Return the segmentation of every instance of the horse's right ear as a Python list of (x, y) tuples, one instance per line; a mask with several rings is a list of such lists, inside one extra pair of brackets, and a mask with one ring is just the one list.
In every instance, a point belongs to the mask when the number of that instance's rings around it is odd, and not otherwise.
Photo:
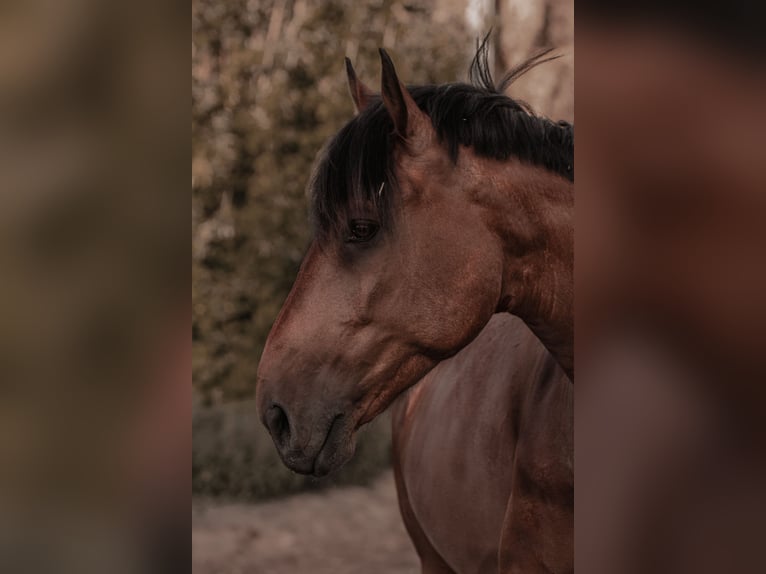
[(357, 77), (351, 62), (347, 56), (345, 60), (348, 83), (349, 91), (354, 102), (355, 108), (357, 114), (361, 113), (368, 105), (372, 96), (372, 92)]

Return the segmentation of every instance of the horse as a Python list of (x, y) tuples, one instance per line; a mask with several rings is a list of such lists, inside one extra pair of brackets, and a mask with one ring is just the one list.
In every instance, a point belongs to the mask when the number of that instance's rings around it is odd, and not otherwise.
[(346, 58), (347, 78), (357, 114), (322, 148), (308, 185), (314, 234), (294, 284), (268, 336), (259, 365), (255, 404), (284, 464), (295, 472), (325, 477), (353, 456), (356, 430), (392, 406), (394, 470), (401, 514), (426, 572), (573, 572), (573, 187), (573, 125), (535, 115), (528, 106), (504, 94), (513, 79), (551, 58), (546, 50), (517, 66), (496, 86), (489, 71), (486, 37), (470, 66), (471, 83), (405, 86), (399, 79), (389, 54), (380, 49), (382, 74), (380, 96), (361, 82)]

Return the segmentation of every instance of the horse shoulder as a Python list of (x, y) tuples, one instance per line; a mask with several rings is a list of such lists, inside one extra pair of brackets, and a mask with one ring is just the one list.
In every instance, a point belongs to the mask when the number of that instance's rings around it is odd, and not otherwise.
[(550, 573), (567, 573), (573, 571), (574, 495), (573, 442), (573, 386), (551, 357), (543, 363), (541, 374), (530, 389), (524, 405), (512, 474), (512, 492), (509, 498), (503, 523), (499, 556), (500, 572)]
[(406, 521), (413, 522), (431, 547), (455, 570), (461, 572), (487, 572), (496, 569), (507, 505), (511, 494), (517, 445), (521, 422), (532, 417), (526, 412), (533, 404), (528, 399), (531, 378), (540, 376), (539, 364), (548, 353), (521, 321), (508, 315), (496, 315), (474, 341), (454, 357), (443, 362), (398, 400), (393, 409), (394, 464), (397, 470), (400, 499), (406, 496)]

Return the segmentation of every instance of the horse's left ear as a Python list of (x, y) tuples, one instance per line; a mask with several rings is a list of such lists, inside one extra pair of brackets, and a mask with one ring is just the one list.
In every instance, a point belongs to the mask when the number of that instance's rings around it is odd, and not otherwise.
[(407, 89), (398, 78), (393, 62), (385, 50), (381, 47), (380, 52), (382, 64), (382, 86), (381, 93), (384, 104), (393, 121), (396, 133), (403, 139), (409, 143), (413, 143), (430, 128), (430, 121), (426, 114), (419, 108)]

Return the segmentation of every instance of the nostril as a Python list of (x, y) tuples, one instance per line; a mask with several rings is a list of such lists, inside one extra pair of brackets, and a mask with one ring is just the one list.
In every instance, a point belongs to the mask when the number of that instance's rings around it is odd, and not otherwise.
[(278, 405), (272, 405), (268, 410), (266, 414), (265, 421), (266, 425), (275, 441), (280, 445), (284, 444), (289, 439), (290, 433), (290, 427), (288, 418), (284, 410)]

